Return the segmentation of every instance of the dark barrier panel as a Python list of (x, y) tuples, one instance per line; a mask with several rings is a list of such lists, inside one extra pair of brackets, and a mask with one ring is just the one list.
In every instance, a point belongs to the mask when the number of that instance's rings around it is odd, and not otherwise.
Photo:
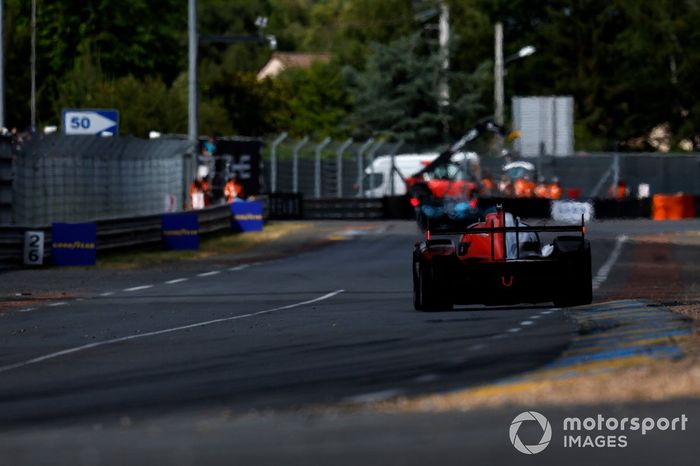
[(643, 199), (625, 199), (621, 200), (611, 199), (593, 199), (595, 218), (598, 219), (627, 218), (651, 218), (651, 198)]
[(13, 219), (12, 208), (14, 171), (13, 166), (13, 153), (12, 140), (11, 136), (0, 136), (0, 225), (8, 225), (12, 223)]
[(295, 220), (303, 218), (303, 197), (301, 193), (272, 193), (268, 195), (268, 218), (272, 220)]
[(480, 209), (485, 210), (500, 204), (503, 206), (504, 210), (522, 218), (550, 218), (551, 214), (551, 205), (549, 199), (533, 198), (479, 198), (478, 205)]
[[(242, 184), (244, 197), (260, 194), (260, 166), (262, 142), (258, 139), (236, 138), (217, 138), (214, 142), (215, 175), (212, 181), (212, 194), (215, 199), (222, 198), (224, 188), (228, 178), (233, 175), (237, 176), (237, 181)], [(210, 141), (200, 141), (200, 151), (206, 148)]]
[(303, 201), (304, 219), (384, 219), (384, 200), (381, 198), (366, 199), (362, 198), (342, 198), (338, 199), (306, 199)]
[(415, 213), (415, 209), (410, 203), (411, 195), (404, 195), (402, 196), (398, 196), (384, 197), (383, 200), (384, 218), (389, 219), (414, 219), (416, 215)]

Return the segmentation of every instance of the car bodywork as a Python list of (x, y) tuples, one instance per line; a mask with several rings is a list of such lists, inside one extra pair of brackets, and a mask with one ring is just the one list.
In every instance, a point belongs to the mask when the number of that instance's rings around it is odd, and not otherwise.
[(429, 164), (406, 180), (407, 190), (411, 197), (411, 202), (415, 210), (418, 224), (425, 231), (428, 223), (452, 223), (454, 227), (469, 225), (479, 220), (480, 214), (477, 204), (478, 183), (481, 178), (480, 158), (475, 152), (463, 150), (466, 145), (473, 142), (485, 133), (505, 134), (505, 128), (489, 121), (479, 123), (472, 128), (458, 141), (442, 153)]
[[(585, 238), (585, 226), (582, 218), (581, 225), (530, 226), (499, 208), (494, 212), (488, 213), (484, 222), (477, 223), (459, 231), (427, 230), (425, 240), (416, 243), (413, 254), (413, 279), (414, 307), (418, 310), (433, 310), (450, 309), (455, 304), (483, 304), (487, 305), (550, 302), (558, 306), (570, 306), (588, 304), (592, 301), (591, 259), (590, 244)], [(550, 244), (541, 244), (540, 233), (572, 233), (577, 235), (557, 236)]]

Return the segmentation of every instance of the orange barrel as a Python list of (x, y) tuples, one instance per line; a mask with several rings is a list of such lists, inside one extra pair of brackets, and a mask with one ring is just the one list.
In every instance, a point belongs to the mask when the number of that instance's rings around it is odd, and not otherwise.
[(695, 201), (693, 196), (685, 194), (682, 196), (683, 212), (683, 218), (695, 218), (696, 215), (695, 210)]
[(693, 196), (682, 194), (655, 194), (652, 198), (652, 219), (657, 220), (677, 220), (685, 218), (695, 218), (695, 209)]

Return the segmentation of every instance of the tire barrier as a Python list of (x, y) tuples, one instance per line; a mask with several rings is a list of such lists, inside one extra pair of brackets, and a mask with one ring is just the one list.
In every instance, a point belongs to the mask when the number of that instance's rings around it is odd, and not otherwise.
[(300, 193), (272, 193), (268, 195), (268, 218), (271, 220), (288, 220), (303, 219), (303, 195)]
[(383, 198), (383, 203), (384, 219), (412, 219), (416, 216), (414, 207), (410, 204), (410, 195), (404, 195), (402, 196), (389, 196)]
[(657, 194), (652, 196), (652, 213), (651, 218), (655, 220), (677, 220), (696, 217), (696, 204), (699, 197), (683, 194)]
[(595, 218), (600, 219), (631, 218), (651, 218), (651, 201), (648, 197), (643, 199), (624, 199), (620, 200), (612, 199), (593, 199)]
[(385, 219), (385, 200), (382, 198), (343, 198), (338, 199), (303, 199), (303, 219), (315, 220), (326, 219)]

